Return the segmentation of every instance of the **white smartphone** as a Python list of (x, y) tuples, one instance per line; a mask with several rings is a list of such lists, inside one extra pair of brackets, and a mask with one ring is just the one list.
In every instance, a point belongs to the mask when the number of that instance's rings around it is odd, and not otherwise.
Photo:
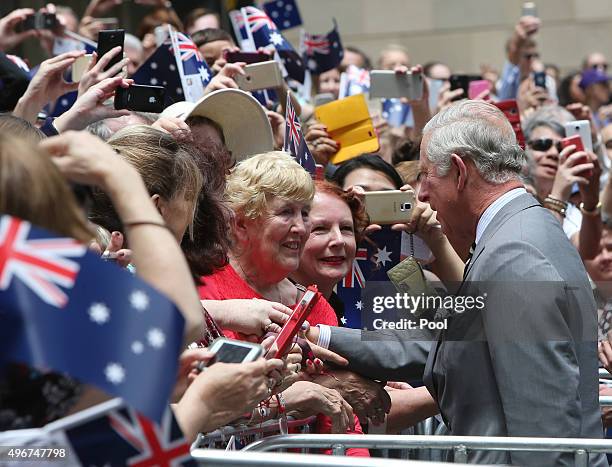
[(263, 346), (254, 343), (241, 341), (221, 337), (214, 340), (207, 350), (215, 354), (215, 355), (208, 365), (219, 362), (226, 363), (240, 363), (253, 361), (263, 355)]
[(235, 80), (241, 90), (250, 91), (282, 87), (283, 83), (283, 76), (279, 65), (275, 60), (268, 61), (244, 66), (244, 75), (239, 74), (235, 76)]
[(533, 2), (524, 2), (522, 6), (522, 11), (521, 16), (529, 16), (536, 17), (538, 16), (536, 4)]
[(77, 58), (72, 65), (71, 73), (72, 81), (75, 82), (79, 82), (87, 69), (92, 59), (92, 54), (87, 54)]
[(379, 98), (400, 98), (404, 97), (412, 100), (421, 99), (423, 90), (423, 77), (422, 73), (408, 73), (402, 74), (387, 70), (372, 70), (370, 73), (370, 97)]
[(378, 224), (384, 224), (407, 223), (411, 218), (412, 214), (412, 210), (415, 205), (415, 193), (412, 191), (389, 190), (385, 191), (373, 191), (365, 193), (365, 207), (371, 223)]
[(566, 137), (569, 137), (577, 135), (581, 138), (585, 150), (589, 152), (593, 152), (593, 146), (591, 132), (590, 122), (587, 120), (578, 120), (565, 123), (564, 128), (565, 126)]

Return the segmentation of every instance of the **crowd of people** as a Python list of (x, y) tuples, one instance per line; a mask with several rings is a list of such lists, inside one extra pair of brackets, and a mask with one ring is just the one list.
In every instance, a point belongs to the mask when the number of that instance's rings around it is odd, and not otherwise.
[[(92, 250), (134, 273), (172, 299), (186, 319), (184, 346), (171, 404), (182, 431), (190, 439), (239, 419), (254, 424), (286, 414), (300, 419), (317, 415), (316, 432), (363, 434), (382, 424), (386, 433), (397, 433), (439, 413), (450, 434), (465, 435), (601, 438), (612, 422), (612, 410), (599, 408), (598, 395), (612, 395), (612, 387), (598, 386), (597, 367), (612, 368), (612, 107), (607, 57), (593, 50), (568, 74), (546, 60), (536, 41), (542, 20), (533, 16), (521, 16), (501, 53), (506, 55), (501, 71), (484, 64), (478, 72), (490, 88), (472, 99), (450, 85), (453, 70), (436, 56), (423, 65), (412, 62), (409, 46), (390, 44), (374, 58), (347, 44), (341, 64), (312, 78), (312, 95), (341, 96), (341, 76), (349, 66), (425, 75), (421, 99), (401, 101), (410, 106), (411, 124), (391, 125), (381, 112), (371, 114), (381, 150), (374, 154), (363, 154), (338, 165), (329, 162), (341, 147), (314, 113), (314, 101), (294, 97), (308, 149), (328, 178), (315, 180), (284, 148), (286, 99), (267, 109), (235, 82), (246, 64), (226, 62), (224, 51), (240, 51), (232, 35), (221, 28), (219, 14), (199, 7), (180, 19), (168, 1), (141, 1), (152, 8), (125, 42), (123, 59), (108, 67), (119, 48), (93, 58), (78, 83), (65, 78), (84, 51), (54, 52), (55, 37), (68, 30), (95, 41), (105, 24), (101, 19), (122, 0), (91, 0), (82, 16), (65, 6), (49, 5), (43, 11), (57, 14), (61, 31), (20, 30), (19, 25), (36, 11), (23, 7), (0, 19), (0, 212), (88, 244)], [(417, 235), (433, 257), (423, 266), (425, 280), (452, 295), (487, 295), (485, 310), (431, 315), (447, 324), (442, 334), (388, 330), (366, 331), (346, 328), (341, 318), (347, 306), (336, 293), (336, 285), (351, 272), (360, 243), (382, 227), (370, 222), (363, 200), (367, 191), (414, 191), (417, 197), (410, 221), (391, 228)], [(108, 100), (134, 83), (131, 77), (156, 49), (155, 28), (167, 24), (190, 35), (214, 75), (199, 102), (177, 102), (158, 114), (114, 109)], [(0, 382), (0, 431), (39, 427), (100, 401), (97, 390), (64, 374), (12, 364)], [(243, 363), (214, 363), (202, 372), (199, 365), (214, 358), (207, 348), (218, 336), (261, 343), (268, 349), (308, 285), (316, 284), (322, 295), (287, 357)], [(574, 459), (563, 453), (472, 452), (470, 462), (527, 465), (572, 465)], [(561, 144), (568, 121), (590, 121), (590, 140), (583, 150)], [(510, 99), (517, 101), (526, 148), (519, 147), (515, 129), (494, 103)], [(16, 55), (25, 41), (37, 41), (49, 58), (37, 64)], [(58, 117), (52, 118), (54, 103), (71, 90), (78, 92), (75, 103)], [(589, 465), (608, 465), (602, 455), (590, 455)], [(86, 204), (78, 194), (83, 185), (92, 188)], [(370, 456), (368, 449), (349, 449), (347, 455)], [(536, 85), (537, 72), (545, 72), (544, 86)]]

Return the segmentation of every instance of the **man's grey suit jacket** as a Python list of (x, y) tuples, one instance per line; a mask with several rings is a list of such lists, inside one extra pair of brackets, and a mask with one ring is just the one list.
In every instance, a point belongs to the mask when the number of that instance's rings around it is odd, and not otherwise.
[[(439, 407), (446, 424), (453, 435), (562, 437), (603, 438), (598, 397), (598, 365), (596, 335), (596, 306), (586, 272), (575, 248), (567, 239), (558, 221), (530, 195), (524, 194), (512, 200), (497, 213), (485, 230), (466, 269), (465, 281), (457, 295), (486, 295), (484, 309), (453, 313), (448, 319), (448, 326), (431, 346), (424, 370), (425, 383)], [(329, 348), (349, 358), (352, 368), (369, 377), (385, 380), (416, 380), (423, 369), (423, 343), (405, 339), (401, 332), (385, 331), (385, 338), (371, 341), (358, 331), (333, 328)], [(573, 454), (547, 453), (478, 451), (470, 453), (470, 463), (507, 463), (532, 466), (573, 465)], [(590, 465), (607, 466), (603, 455), (591, 455)]]

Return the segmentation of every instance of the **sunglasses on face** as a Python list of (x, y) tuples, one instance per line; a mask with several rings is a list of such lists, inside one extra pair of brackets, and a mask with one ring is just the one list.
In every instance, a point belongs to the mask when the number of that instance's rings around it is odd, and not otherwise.
[(535, 59), (539, 58), (539, 53), (535, 52), (537, 53), (527, 53), (523, 54), (524, 59), (528, 60)]
[(608, 140), (604, 143), (604, 144), (607, 150), (608, 149), (612, 149), (612, 139)]
[(607, 71), (609, 65), (607, 64), (609, 63), (602, 63), (598, 64), (594, 64), (590, 67), (595, 70), (600, 69), (604, 71)]
[(562, 144), (560, 140), (556, 141), (549, 138), (538, 138), (540, 139), (535, 139), (528, 142), (529, 147), (534, 150), (539, 151), (543, 151), (541, 152), (548, 151), (554, 144), (559, 153), (563, 148)]

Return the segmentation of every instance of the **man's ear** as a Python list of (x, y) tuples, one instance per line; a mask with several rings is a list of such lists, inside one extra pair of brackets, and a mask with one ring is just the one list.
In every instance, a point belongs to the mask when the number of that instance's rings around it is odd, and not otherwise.
[(467, 167), (463, 159), (458, 155), (453, 153), (451, 156), (451, 163), (456, 169), (456, 187), (458, 192), (462, 191), (465, 187), (467, 183)]

